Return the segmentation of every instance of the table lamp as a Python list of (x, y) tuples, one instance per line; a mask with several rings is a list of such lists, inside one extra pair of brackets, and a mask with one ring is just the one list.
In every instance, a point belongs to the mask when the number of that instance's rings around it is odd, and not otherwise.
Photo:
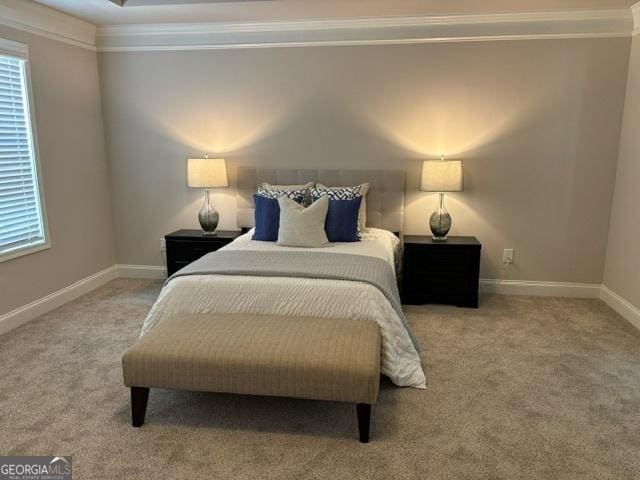
[(437, 210), (433, 212), (430, 218), (430, 228), (433, 235), (433, 239), (437, 241), (446, 241), (448, 233), (451, 227), (451, 216), (447, 211), (444, 204), (444, 192), (457, 192), (463, 190), (463, 168), (461, 160), (445, 160), (443, 155), (440, 160), (426, 160), (423, 164), (420, 186), (420, 190), (430, 192), (439, 192), (439, 206)]
[(229, 186), (225, 159), (210, 159), (206, 154), (204, 159), (188, 159), (187, 168), (187, 181), (188, 187), (199, 188), (205, 188), (205, 196), (204, 203), (198, 214), (198, 220), (205, 235), (215, 235), (215, 230), (218, 224), (219, 216), (210, 199), (210, 188), (227, 187)]

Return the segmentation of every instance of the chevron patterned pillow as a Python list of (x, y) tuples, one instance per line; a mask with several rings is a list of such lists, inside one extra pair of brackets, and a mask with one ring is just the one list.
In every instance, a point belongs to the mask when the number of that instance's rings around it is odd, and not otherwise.
[(370, 183), (365, 183), (354, 186), (328, 187), (318, 182), (314, 188), (311, 188), (311, 196), (312, 202), (325, 195), (334, 200), (352, 200), (359, 197), (362, 197), (362, 199), (359, 211), (358, 234), (360, 234), (366, 227), (366, 196), (370, 188)]
[(307, 206), (311, 204), (311, 198), (310, 190), (314, 185), (313, 181), (305, 184), (297, 185), (274, 185), (264, 181), (258, 188), (256, 194), (270, 198), (276, 199), (281, 196), (284, 195), (297, 201), (298, 196), (302, 196), (303, 200), (302, 205)]
[(308, 189), (293, 189), (283, 190), (267, 189), (261, 186), (257, 186), (256, 194), (262, 197), (272, 199), (277, 199), (281, 196), (285, 196), (289, 198), (297, 201), (301, 203), (300, 199), (304, 200), (307, 196)]

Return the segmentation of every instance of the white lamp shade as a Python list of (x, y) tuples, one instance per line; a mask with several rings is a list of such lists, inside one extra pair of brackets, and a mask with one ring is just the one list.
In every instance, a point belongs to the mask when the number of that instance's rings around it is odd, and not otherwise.
[(187, 183), (189, 187), (209, 188), (224, 187), (229, 186), (225, 159), (212, 159), (207, 158), (203, 159), (188, 159), (187, 172)]
[(420, 190), (431, 192), (455, 192), (463, 190), (463, 169), (462, 160), (426, 160), (423, 164), (420, 186)]

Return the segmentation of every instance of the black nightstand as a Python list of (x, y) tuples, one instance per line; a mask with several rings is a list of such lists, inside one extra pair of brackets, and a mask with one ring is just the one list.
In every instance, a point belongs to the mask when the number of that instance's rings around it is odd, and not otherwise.
[(407, 304), (442, 303), (456, 305), (462, 307), (478, 307), (479, 272), (481, 244), (475, 237), (448, 237), (447, 241), (433, 241), (432, 236), (403, 236), (404, 252), (403, 275), (403, 302)]
[(165, 236), (167, 261), (167, 273), (169, 277), (178, 270), (201, 257), (207, 253), (214, 251), (230, 243), (240, 235), (241, 231), (216, 231), (216, 235), (204, 235), (201, 230), (180, 230)]

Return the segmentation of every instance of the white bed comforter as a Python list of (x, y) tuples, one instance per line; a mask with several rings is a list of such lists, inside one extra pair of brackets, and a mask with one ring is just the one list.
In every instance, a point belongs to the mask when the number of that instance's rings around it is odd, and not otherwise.
[[(326, 317), (374, 321), (379, 325), (382, 338), (381, 361), (381, 371), (397, 385), (419, 388), (426, 388), (426, 381), (418, 353), (400, 319), (383, 293), (371, 285), (359, 282), (319, 279), (214, 275), (195, 275), (175, 278), (164, 287), (144, 322), (141, 335), (145, 334), (165, 318), (178, 313), (239, 313)], [(399, 240), (390, 232), (379, 229), (370, 228), (363, 232), (361, 242), (345, 243), (334, 243), (324, 248), (329, 252), (358, 254), (381, 258), (395, 267), (399, 253)], [(293, 247), (280, 247), (272, 242), (252, 241), (250, 232), (223, 248), (227, 250), (301, 250)]]

